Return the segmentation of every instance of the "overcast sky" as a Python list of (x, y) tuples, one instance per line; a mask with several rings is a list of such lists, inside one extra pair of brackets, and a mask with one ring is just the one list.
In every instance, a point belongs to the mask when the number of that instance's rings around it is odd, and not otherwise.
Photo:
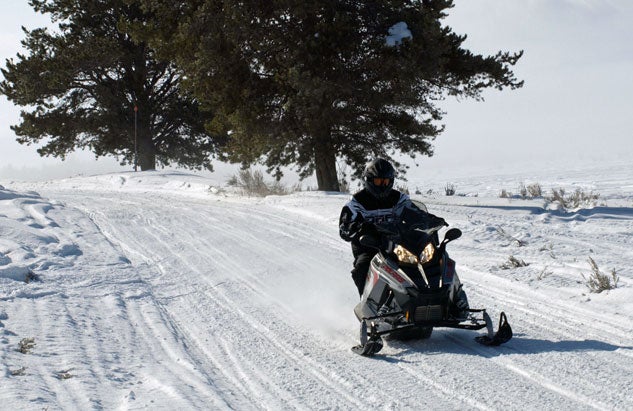
[(586, 162), (624, 160), (633, 156), (633, 2), (629, 0), (458, 0), (446, 23), (457, 32), (469, 35), (465, 45), (473, 51), (492, 54), (499, 50), (524, 50), (525, 54), (516, 66), (515, 73), (526, 82), (524, 88), (513, 91), (490, 91), (485, 94), (485, 102), (461, 101), (446, 101), (446, 133), (437, 140), (435, 160), (448, 161), (451, 155), (464, 161), (483, 162), (498, 166), (511, 168), (519, 162), (540, 162), (573, 161), (579, 164)]
[[(465, 46), (475, 53), (493, 54), (501, 50), (526, 52), (515, 68), (516, 75), (527, 82), (521, 90), (486, 91), (484, 102), (448, 100), (444, 102), (446, 131), (436, 139), (434, 158), (420, 160), (421, 168), (441, 172), (448, 168), (482, 166), (506, 169), (529, 163), (575, 162), (624, 161), (633, 156), (633, 0), (457, 0), (446, 22), (456, 33), (469, 35)], [(79, 173), (92, 174), (106, 171), (122, 170), (112, 158), (95, 162), (89, 153), (70, 156), (64, 164), (58, 159), (38, 157), (34, 147), (19, 145), (8, 125), (19, 123), (18, 110), (0, 96), (0, 182), (4, 179), (57, 177)], [(32, 28), (48, 24), (48, 19), (31, 11), (26, 0), (1, 0), (0, 5), (0, 55), (2, 63), (20, 51), (21, 25)]]

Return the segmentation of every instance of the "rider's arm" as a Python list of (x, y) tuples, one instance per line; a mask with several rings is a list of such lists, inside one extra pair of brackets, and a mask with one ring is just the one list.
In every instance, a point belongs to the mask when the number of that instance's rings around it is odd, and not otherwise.
[(362, 215), (358, 213), (353, 213), (351, 209), (347, 205), (342, 209), (339, 221), (339, 233), (341, 238), (346, 241), (351, 241), (359, 236), (362, 228), (364, 219)]

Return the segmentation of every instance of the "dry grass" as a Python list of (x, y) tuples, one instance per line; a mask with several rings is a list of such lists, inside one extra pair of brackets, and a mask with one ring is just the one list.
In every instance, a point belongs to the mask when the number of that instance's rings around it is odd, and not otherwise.
[(516, 242), (519, 247), (521, 247), (526, 245), (528, 244), (524, 241), (519, 239), (507, 233), (500, 227), (499, 226), (496, 230), (499, 235), (504, 238), (512, 242)]
[(543, 196), (542, 189), (542, 188), (539, 183), (534, 183), (527, 186), (527, 194), (532, 198), (538, 198)]
[(601, 272), (596, 262), (590, 257), (588, 259), (592, 272), (590, 273), (588, 279), (583, 273), (582, 275), (586, 285), (592, 293), (601, 293), (602, 291), (609, 290), (616, 288), (619, 280), (618, 276), (615, 269), (612, 269), (610, 276)]
[(525, 267), (529, 265), (529, 264), (522, 260), (510, 255), (508, 259), (505, 263), (501, 264), (500, 268), (505, 269), (510, 269), (514, 268)]
[(33, 337), (29, 337), (31, 338), (24, 338), (19, 342), (17, 351), (23, 354), (27, 354), (31, 352), (35, 345), (35, 341)]
[(278, 181), (266, 182), (262, 172), (257, 170), (255, 171), (249, 169), (245, 170), (242, 170), (227, 181), (227, 185), (241, 188), (246, 195), (263, 197), (269, 195), (285, 195), (292, 191), (288, 189)]
[(553, 272), (549, 270), (547, 266), (545, 266), (537, 276), (537, 280), (542, 280), (546, 277), (552, 274), (553, 274)]
[(10, 375), (13, 376), (22, 376), (26, 375), (26, 369), (25, 367), (21, 367), (21, 368), (13, 370), (10, 370)]
[[(518, 196), (523, 199), (528, 199), (539, 198), (543, 196), (542, 192), (542, 188), (540, 184), (536, 183), (530, 184), (526, 186), (522, 181), (518, 188)], [(506, 190), (507, 189), (502, 189), (499, 196), (501, 198), (513, 198), (513, 193)]]
[(402, 185), (398, 185), (394, 188), (397, 190), (408, 195), (410, 194), (410, 192), (408, 186), (404, 184), (400, 184)]
[(600, 195), (592, 192), (586, 192), (578, 188), (572, 194), (567, 194), (563, 188), (552, 189), (552, 195), (546, 199), (551, 202), (557, 202), (563, 209), (568, 210), (588, 206), (595, 206)]
[(69, 372), (73, 370), (73, 368), (70, 368), (72, 369), (57, 371), (55, 374), (56, 378), (61, 379), (59, 380), (64, 380), (68, 379), (73, 378), (74, 375)]

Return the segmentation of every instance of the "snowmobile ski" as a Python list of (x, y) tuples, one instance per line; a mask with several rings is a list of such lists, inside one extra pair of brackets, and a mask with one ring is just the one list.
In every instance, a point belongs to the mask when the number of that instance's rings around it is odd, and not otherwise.
[(507, 320), (507, 318), (504, 312), (501, 312), (500, 317), (498, 330), (495, 334), (492, 326), (492, 322), (488, 314), (484, 312), (484, 316), (486, 320), (487, 325), (488, 335), (475, 337), (475, 340), (479, 343), (488, 346), (498, 346), (505, 343), (511, 339), (513, 335), (512, 330)]
[(376, 325), (373, 323), (371, 323), (369, 332), (367, 327), (367, 321), (362, 321), (360, 329), (360, 344), (356, 346), (352, 347), (352, 351), (357, 354), (364, 356), (372, 356), (379, 352), (383, 347), (383, 342), (381, 338), (378, 334)]

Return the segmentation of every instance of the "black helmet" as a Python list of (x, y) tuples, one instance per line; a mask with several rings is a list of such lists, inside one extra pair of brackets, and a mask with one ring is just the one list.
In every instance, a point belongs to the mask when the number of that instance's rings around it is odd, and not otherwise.
[(396, 171), (389, 161), (379, 158), (377, 158), (366, 165), (363, 175), (366, 190), (375, 197), (382, 199), (387, 197), (393, 188)]

